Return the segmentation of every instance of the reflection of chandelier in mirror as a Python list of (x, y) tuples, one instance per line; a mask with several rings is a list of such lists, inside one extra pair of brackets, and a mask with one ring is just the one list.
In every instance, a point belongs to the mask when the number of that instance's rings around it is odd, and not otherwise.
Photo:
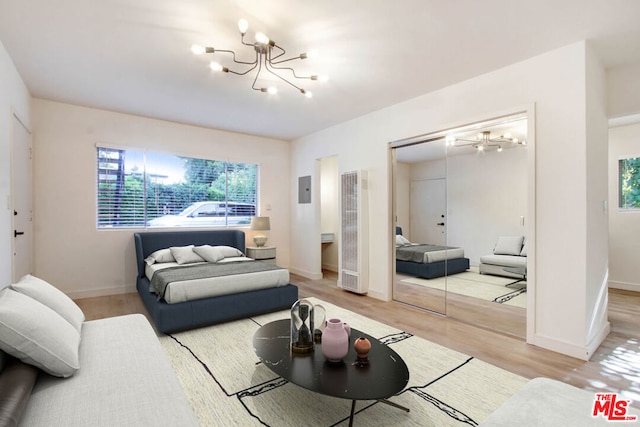
[[(277, 93), (277, 89), (275, 86), (263, 87), (257, 87), (256, 84), (260, 76), (263, 69), (274, 76), (300, 91), (304, 95), (309, 98), (313, 97), (311, 92), (298, 86), (288, 79), (281, 75), (281, 71), (289, 71), (294, 79), (301, 79), (326, 81), (328, 77), (315, 75), (307, 76), (298, 76), (293, 68), (289, 67), (278, 66), (279, 64), (300, 59), (301, 60), (312, 57), (313, 53), (304, 53), (290, 58), (280, 59), (286, 52), (281, 46), (277, 45), (275, 41), (269, 39), (265, 34), (259, 32), (255, 34), (256, 43), (246, 43), (244, 38), (248, 28), (248, 23), (245, 19), (241, 19), (238, 24), (242, 45), (249, 46), (255, 51), (255, 59), (251, 62), (240, 61), (236, 59), (236, 53), (231, 50), (214, 49), (213, 47), (206, 47), (198, 45), (192, 45), (191, 50), (194, 54), (199, 55), (206, 53), (228, 53), (232, 55), (232, 59), (235, 64), (239, 64), (243, 66), (250, 66), (244, 71), (240, 72), (232, 70), (213, 61), (210, 64), (210, 68), (214, 71), (218, 71), (240, 75), (245, 75), (257, 68), (257, 72), (253, 82), (252, 89), (262, 92), (273, 94)], [(274, 49), (277, 49), (275, 56), (274, 55)]]
[(503, 146), (513, 144), (526, 145), (526, 141), (513, 137), (508, 133), (506, 133), (497, 137), (491, 137), (491, 131), (483, 131), (477, 135), (476, 139), (470, 140), (451, 136), (446, 138), (446, 145), (450, 147), (464, 147), (471, 146), (479, 151), (483, 151), (489, 148), (495, 148), (498, 152), (502, 151)]

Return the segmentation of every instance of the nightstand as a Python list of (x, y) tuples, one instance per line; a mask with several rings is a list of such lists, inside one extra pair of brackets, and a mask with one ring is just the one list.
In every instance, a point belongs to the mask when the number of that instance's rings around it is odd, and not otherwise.
[(264, 246), (262, 247), (246, 247), (246, 256), (255, 260), (267, 262), (271, 263), (275, 265), (276, 261), (276, 246)]

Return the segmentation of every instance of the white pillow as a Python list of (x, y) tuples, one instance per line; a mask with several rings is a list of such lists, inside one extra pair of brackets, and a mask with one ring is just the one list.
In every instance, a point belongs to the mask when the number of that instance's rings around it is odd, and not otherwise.
[(10, 286), (13, 290), (32, 298), (50, 308), (67, 321), (79, 332), (81, 332), (82, 324), (85, 319), (84, 313), (67, 295), (49, 283), (31, 275), (26, 275), (17, 283)]
[(234, 247), (226, 246), (212, 246), (215, 248), (219, 249), (222, 253), (225, 258), (243, 256), (244, 254), (238, 249)]
[(145, 262), (149, 265), (156, 263), (161, 263), (174, 262), (176, 261), (171, 252), (169, 248), (161, 249), (154, 252), (145, 259)]
[(222, 251), (219, 247), (213, 247), (209, 245), (203, 245), (201, 246), (197, 246), (193, 248), (193, 251), (205, 260), (205, 261), (215, 263), (223, 259), (224, 255)]
[(203, 258), (193, 251), (194, 245), (188, 245), (190, 246), (178, 247), (171, 247), (170, 250), (172, 255), (177, 263), (181, 265), (184, 264), (195, 263), (200, 262), (204, 262)]
[(520, 251), (520, 256), (526, 257), (527, 255), (527, 243), (526, 239), (525, 239), (521, 252)]
[(31, 298), (9, 288), (6, 288), (0, 292), (0, 349), (26, 363), (37, 367), (52, 375), (60, 377), (68, 377), (74, 374), (79, 368), (79, 354), (80, 334), (72, 325), (50, 308)]
[(396, 244), (397, 248), (399, 246), (411, 245), (411, 242), (403, 236), (401, 235), (396, 235)]
[(494, 249), (494, 255), (514, 255), (519, 256), (522, 249), (524, 237), (522, 236), (500, 236), (498, 240)]

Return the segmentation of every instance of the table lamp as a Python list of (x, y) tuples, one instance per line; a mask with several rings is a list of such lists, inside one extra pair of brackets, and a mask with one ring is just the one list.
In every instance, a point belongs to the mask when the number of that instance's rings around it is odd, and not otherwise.
[(267, 236), (261, 232), (270, 230), (270, 222), (269, 217), (263, 216), (259, 216), (255, 217), (252, 217), (251, 224), (251, 229), (258, 232), (253, 238), (254, 242), (257, 247), (263, 247), (267, 240)]

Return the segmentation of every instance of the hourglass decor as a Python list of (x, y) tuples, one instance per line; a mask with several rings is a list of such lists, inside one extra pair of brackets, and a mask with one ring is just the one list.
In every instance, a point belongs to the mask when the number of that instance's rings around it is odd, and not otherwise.
[(291, 350), (295, 353), (307, 353), (314, 351), (314, 307), (312, 303), (304, 298), (295, 302), (291, 308)]

